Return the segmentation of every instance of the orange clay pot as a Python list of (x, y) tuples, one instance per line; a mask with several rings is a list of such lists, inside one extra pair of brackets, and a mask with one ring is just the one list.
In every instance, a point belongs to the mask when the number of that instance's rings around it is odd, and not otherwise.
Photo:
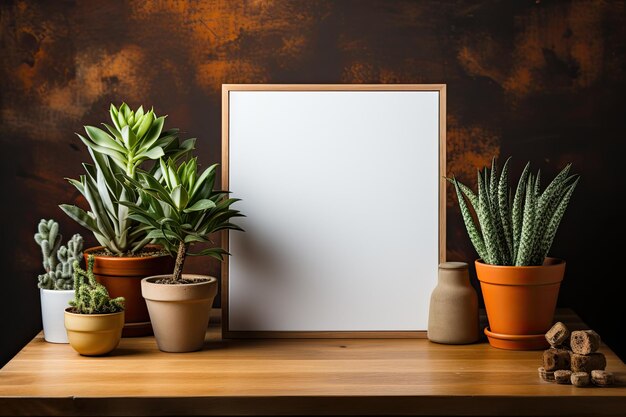
[[(122, 337), (133, 337), (148, 336), (153, 334), (149, 315), (145, 301), (141, 293), (141, 280), (148, 276), (171, 273), (174, 268), (174, 258), (167, 254), (162, 255), (145, 257), (124, 257), (95, 255), (94, 274), (98, 282), (104, 285), (112, 298), (121, 296), (125, 298), (125, 322)], [(85, 264), (90, 253), (99, 251), (104, 248), (101, 246), (88, 249), (84, 251)], [(159, 245), (146, 245), (147, 249), (161, 250)]]
[(546, 258), (542, 266), (504, 266), (484, 264), (480, 259), (475, 262), (476, 270), (483, 295), (489, 323), (489, 327), (484, 330), (491, 345), (497, 348), (515, 350), (526, 350), (545, 349), (548, 345), (544, 335), (553, 323), (553, 318), (561, 282), (565, 271), (565, 263), (562, 259)]

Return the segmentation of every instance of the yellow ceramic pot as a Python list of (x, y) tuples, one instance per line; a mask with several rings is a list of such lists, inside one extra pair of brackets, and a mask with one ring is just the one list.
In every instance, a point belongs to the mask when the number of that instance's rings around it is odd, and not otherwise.
[(118, 346), (124, 325), (124, 312), (105, 314), (77, 314), (69, 312), (69, 307), (65, 312), (64, 320), (69, 342), (72, 347), (79, 353), (86, 356), (96, 356), (108, 354)]

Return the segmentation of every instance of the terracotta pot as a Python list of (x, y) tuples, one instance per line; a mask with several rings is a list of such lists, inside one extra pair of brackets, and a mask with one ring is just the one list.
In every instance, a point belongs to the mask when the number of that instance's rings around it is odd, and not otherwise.
[[(172, 271), (174, 267), (174, 259), (168, 254), (146, 257), (124, 257), (95, 255), (94, 273), (98, 282), (104, 285), (112, 298), (121, 296), (125, 298), (125, 323), (122, 337), (131, 337), (148, 336), (152, 334), (152, 329), (145, 301), (141, 294), (141, 280), (148, 276), (167, 273)], [(101, 246), (84, 250), (85, 264), (90, 253), (105, 249)], [(157, 250), (163, 249), (157, 245), (148, 245), (145, 247)]]
[(491, 345), (502, 349), (523, 350), (545, 349), (548, 345), (544, 335), (553, 323), (553, 318), (561, 282), (565, 271), (565, 263), (562, 259), (546, 258), (542, 266), (508, 266), (488, 265), (477, 259), (475, 264), (483, 295), (490, 327), (484, 330)]
[(206, 279), (207, 281), (188, 284), (156, 284), (156, 279), (171, 278), (171, 274), (145, 278), (141, 282), (143, 295), (146, 300), (157, 344), (159, 349), (166, 352), (189, 352), (199, 350), (203, 347), (212, 305), (217, 292), (217, 278), (200, 275), (182, 274), (184, 279), (191, 280)]
[(95, 356), (106, 355), (115, 349), (119, 344), (124, 324), (124, 312), (105, 314), (77, 314), (69, 312), (69, 308), (65, 310), (65, 325), (70, 345), (80, 354), (86, 356)]

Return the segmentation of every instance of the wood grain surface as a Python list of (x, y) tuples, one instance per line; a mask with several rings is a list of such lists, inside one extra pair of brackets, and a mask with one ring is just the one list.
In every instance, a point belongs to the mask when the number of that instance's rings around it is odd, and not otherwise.
[[(600, 349), (607, 356), (608, 368), (617, 375), (618, 385), (611, 388), (581, 388), (544, 382), (538, 379), (537, 368), (541, 363), (541, 351), (516, 352), (494, 349), (485, 343), (457, 346), (435, 344), (423, 339), (351, 339), (221, 340), (217, 323), (208, 330), (205, 350), (184, 355), (159, 352), (152, 337), (123, 339), (118, 349), (109, 357), (91, 358), (80, 356), (67, 345), (45, 343), (40, 334), (0, 371), (0, 415), (31, 414), (74, 415), (146, 415), (283, 414), (410, 414), (433, 415), (623, 415), (626, 408), (626, 367), (605, 345)], [(559, 317), (579, 328), (584, 327), (571, 312), (567, 311)]]

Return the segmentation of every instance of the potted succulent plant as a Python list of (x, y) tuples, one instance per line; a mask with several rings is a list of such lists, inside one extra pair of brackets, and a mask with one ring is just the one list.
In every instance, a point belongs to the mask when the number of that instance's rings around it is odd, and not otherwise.
[(239, 211), (230, 208), (238, 199), (228, 198), (228, 191), (215, 191), (214, 186), (217, 163), (198, 174), (196, 157), (177, 166), (171, 159), (166, 163), (160, 159), (161, 170), (164, 174), (160, 182), (147, 173), (140, 173), (140, 182), (128, 178), (141, 192), (141, 204), (124, 203), (131, 211), (131, 217), (144, 225), (150, 230), (147, 237), (166, 240), (166, 246), (176, 257), (173, 273), (149, 277), (142, 280), (142, 293), (146, 300), (159, 349), (168, 352), (186, 352), (200, 350), (203, 346), (211, 308), (217, 289), (217, 278), (209, 276), (182, 274), (184, 263), (187, 255), (207, 255), (220, 260), (228, 253), (222, 248), (211, 247), (194, 253), (190, 253), (190, 247), (197, 242), (211, 242), (210, 235), (224, 229), (243, 230), (231, 222), (232, 218), (242, 216)]
[(74, 277), (75, 297), (70, 303), (70, 307), (65, 309), (64, 322), (70, 344), (79, 354), (87, 356), (96, 356), (108, 354), (118, 346), (124, 325), (124, 297), (110, 298), (107, 290), (102, 284), (98, 283), (93, 272), (95, 257), (89, 254), (86, 271), (80, 268), (78, 261), (74, 261)]
[[(86, 173), (77, 180), (68, 179), (71, 184), (84, 196), (89, 206), (88, 212), (74, 205), (62, 204), (61, 209), (73, 219), (91, 231), (101, 246), (85, 249), (85, 257), (92, 254), (96, 257), (94, 272), (98, 280), (107, 287), (113, 297), (123, 296), (126, 300), (126, 323), (123, 336), (143, 336), (152, 334), (147, 308), (141, 294), (140, 280), (147, 276), (165, 273), (172, 269), (173, 259), (161, 246), (153, 245), (154, 239), (147, 237), (147, 227), (129, 217), (127, 208), (119, 202), (138, 202), (139, 194), (135, 188), (125, 181), (119, 181), (120, 174), (132, 179), (137, 179), (137, 169), (164, 156), (176, 160), (194, 149), (195, 139), (189, 139), (180, 144), (177, 129), (163, 130), (165, 116), (157, 117), (152, 110), (145, 112), (141, 106), (134, 112), (125, 103), (118, 108), (112, 105), (109, 110), (112, 125), (102, 123), (107, 131), (91, 126), (85, 126), (87, 137), (77, 134), (89, 151), (94, 164), (83, 164)], [(161, 176), (159, 164), (154, 163), (149, 169), (150, 174), (157, 178)]]
[(74, 297), (73, 265), (75, 261), (79, 261), (82, 257), (83, 238), (77, 233), (67, 242), (67, 246), (61, 245), (62, 236), (59, 232), (59, 224), (55, 221), (42, 219), (38, 225), (38, 231), (34, 236), (35, 241), (41, 248), (45, 273), (38, 276), (38, 286), (40, 290), (41, 307), (44, 338), (47, 342), (58, 343), (68, 343), (67, 336), (64, 325), (64, 311)]
[[(454, 184), (462, 216), (471, 241), (479, 256), (475, 263), (477, 273), (485, 303), (489, 324), (485, 331), (492, 346), (505, 349), (541, 349), (546, 346), (545, 333), (552, 324), (558, 293), (565, 269), (565, 262), (561, 259), (547, 257), (559, 225), (579, 180), (578, 175), (570, 175), (571, 164), (566, 166), (542, 191), (540, 183), (540, 171), (535, 175), (530, 172), (530, 162), (525, 166), (514, 193), (508, 186), (508, 169), (510, 158), (505, 163), (499, 175), (494, 157), (491, 170), (485, 167), (483, 172), (478, 171), (478, 192), (474, 193), (471, 189), (454, 179), (449, 180)], [(476, 222), (469, 207), (474, 211)]]

